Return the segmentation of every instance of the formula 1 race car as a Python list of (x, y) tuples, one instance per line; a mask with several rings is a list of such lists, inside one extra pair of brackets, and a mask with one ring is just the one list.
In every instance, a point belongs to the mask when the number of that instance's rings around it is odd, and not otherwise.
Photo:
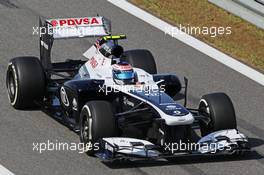
[[(201, 155), (234, 154), (249, 150), (247, 137), (237, 130), (235, 110), (229, 97), (223, 93), (215, 93), (204, 95), (201, 99), (197, 109), (186, 108), (186, 103), (188, 80), (184, 78), (184, 87), (176, 74), (158, 74), (154, 58), (150, 51), (141, 49), (124, 51), (123, 47), (118, 44), (119, 40), (126, 39), (126, 35), (111, 35), (111, 23), (104, 17), (97, 16), (93, 17), (53, 19), (40, 20), (40, 59), (30, 56), (14, 58), (10, 60), (7, 71), (6, 82), (9, 99), (12, 106), (17, 109), (26, 109), (39, 106), (46, 112), (62, 122), (79, 134), (81, 142), (85, 144), (92, 144), (92, 148), (86, 151), (90, 155), (95, 155), (105, 161), (111, 161), (119, 159), (154, 159), (170, 157), (181, 155)], [(51, 47), (55, 39), (90, 37), (98, 37), (95, 43), (83, 55), (89, 60), (70, 60), (55, 63), (51, 62)], [(178, 94), (184, 89), (184, 104), (175, 101), (173, 97)], [(199, 128), (202, 138), (196, 139), (194, 129)], [(179, 149), (185, 143), (185, 150)]]

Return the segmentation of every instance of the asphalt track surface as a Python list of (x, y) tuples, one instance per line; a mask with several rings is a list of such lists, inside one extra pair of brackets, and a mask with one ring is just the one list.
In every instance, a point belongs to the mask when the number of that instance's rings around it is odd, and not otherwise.
[[(139, 174), (143, 175), (168, 174), (202, 174), (206, 175), (213, 174), (264, 174), (264, 162), (263, 158), (264, 152), (263, 128), (264, 124), (264, 88), (260, 85), (184, 44), (166, 35), (162, 32), (123, 11), (104, 0), (80, 0), (76, 1), (56, 0), (43, 0), (37, 2), (33, 0), (16, 1), (0, 0), (0, 51), (1, 55), (0, 66), (1, 81), (0, 92), (0, 118), (0, 163), (15, 174), (19, 175), (48, 174), (58, 175), (63, 174), (102, 174), (125, 175)], [(47, 17), (68, 17), (93, 16), (98, 13), (112, 20), (113, 30), (115, 34), (123, 33), (127, 34), (128, 40), (121, 42), (125, 49), (144, 48), (149, 49), (155, 57), (159, 72), (175, 72), (182, 76), (188, 77), (190, 82), (189, 95), (189, 107), (195, 107), (198, 103), (200, 98), (203, 94), (222, 91), (228, 94), (232, 99), (236, 109), (238, 128), (250, 138), (252, 146), (255, 151), (242, 159), (226, 157), (210, 158), (180, 158), (170, 162), (148, 162), (104, 164), (97, 159), (74, 151), (48, 151), (41, 154), (33, 150), (32, 143), (54, 141), (79, 143), (78, 136), (49, 116), (40, 111), (16, 111), (9, 105), (5, 85), (5, 74), (8, 60), (13, 57), (25, 55), (39, 55), (38, 37), (33, 35), (33, 26), (38, 26), (38, 16)], [(92, 43), (93, 39), (80, 39), (54, 42), (53, 57), (56, 61), (68, 58), (79, 58), (83, 59), (82, 54)]]

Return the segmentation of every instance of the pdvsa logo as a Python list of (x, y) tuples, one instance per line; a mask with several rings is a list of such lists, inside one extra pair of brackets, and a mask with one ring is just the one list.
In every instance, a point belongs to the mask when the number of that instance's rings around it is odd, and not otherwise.
[(50, 21), (51, 25), (55, 27), (58, 26), (62, 27), (63, 26), (70, 26), (87, 25), (93, 25), (100, 24), (98, 19), (94, 17), (95, 18), (91, 18), (85, 17), (87, 18), (76, 18), (64, 19), (54, 20)]

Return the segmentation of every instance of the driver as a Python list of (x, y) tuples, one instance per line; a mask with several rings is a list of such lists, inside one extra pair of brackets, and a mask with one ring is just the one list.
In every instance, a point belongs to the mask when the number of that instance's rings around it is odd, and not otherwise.
[(136, 75), (131, 65), (125, 62), (122, 62), (112, 65), (113, 70), (112, 71), (113, 75), (113, 79), (116, 84), (120, 85), (135, 84), (136, 82)]

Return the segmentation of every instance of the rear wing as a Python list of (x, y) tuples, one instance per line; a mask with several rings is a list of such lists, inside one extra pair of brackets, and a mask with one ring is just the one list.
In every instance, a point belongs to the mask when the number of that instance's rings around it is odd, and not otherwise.
[(72, 38), (81, 37), (86, 37), (103, 36), (110, 35), (111, 33), (111, 26), (110, 21), (103, 17), (99, 16), (95, 17), (91, 17), (71, 18), (49, 19), (46, 20), (48, 28), (52, 31), (53, 37), (55, 39), (65, 38), (69, 38), (74, 37)]
[(69, 18), (46, 19), (39, 18), (40, 40), (40, 59), (44, 68), (47, 69), (52, 69), (51, 58), (51, 50), (53, 43), (54, 39), (80, 38), (85, 37), (101, 37), (111, 35), (111, 21), (102, 16), (97, 16), (95, 17), (91, 17)]

